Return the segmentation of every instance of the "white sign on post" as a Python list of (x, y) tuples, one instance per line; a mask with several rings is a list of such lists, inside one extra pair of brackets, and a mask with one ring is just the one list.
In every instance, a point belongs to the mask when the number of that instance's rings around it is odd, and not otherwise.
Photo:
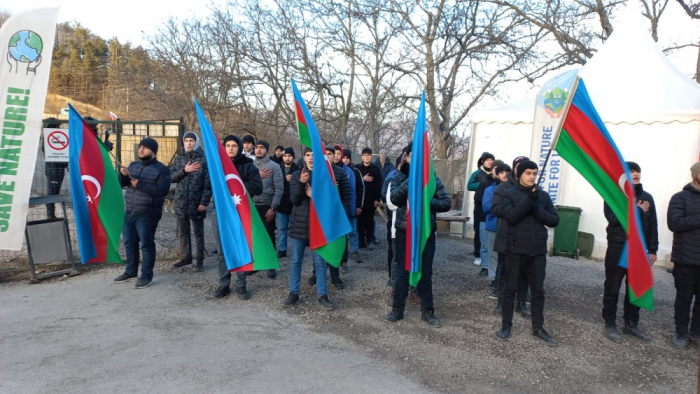
[(44, 131), (44, 146), (45, 162), (69, 162), (68, 149), (69, 140), (68, 137), (68, 129), (62, 129), (46, 128)]

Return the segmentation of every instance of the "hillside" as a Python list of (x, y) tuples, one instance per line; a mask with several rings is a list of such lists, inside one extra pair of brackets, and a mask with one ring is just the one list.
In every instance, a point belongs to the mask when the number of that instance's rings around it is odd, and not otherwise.
[(91, 116), (95, 118), (104, 120), (108, 118), (108, 111), (104, 111), (99, 108), (89, 104), (77, 101), (61, 95), (49, 93), (47, 95), (44, 112), (44, 118), (50, 117), (61, 118), (66, 118), (66, 115), (61, 116), (61, 108), (67, 108), (67, 103), (71, 103), (78, 111), (83, 116)]

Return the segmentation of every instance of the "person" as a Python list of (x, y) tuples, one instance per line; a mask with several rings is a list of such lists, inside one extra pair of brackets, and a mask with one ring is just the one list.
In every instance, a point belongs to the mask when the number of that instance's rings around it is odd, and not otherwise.
[(359, 248), (367, 248), (367, 250), (374, 250), (371, 244), (372, 240), (374, 218), (376, 210), (379, 204), (382, 184), (381, 172), (378, 166), (372, 163), (372, 151), (369, 147), (362, 150), (362, 163), (357, 167), (361, 174), (365, 185), (365, 200), (362, 208), (362, 212), (358, 218), (358, 230)]
[[(700, 161), (691, 167), (691, 182), (685, 186), (681, 191), (673, 195), (669, 203), (667, 214), (667, 227), (673, 232), (672, 259), (674, 265), (673, 274), (676, 293), (674, 308), (675, 334), (672, 340), (672, 345), (679, 349), (686, 349), (690, 340), (700, 344), (700, 181)], [(691, 320), (691, 305), (695, 297)]]
[[(422, 275), (416, 286), (421, 305), (421, 318), (433, 327), (441, 327), (441, 323), (434, 313), (432, 282), (433, 262), (435, 250), (435, 241), (437, 229), (436, 212), (447, 212), (450, 207), (450, 199), (440, 179), (435, 175), (435, 191), (430, 203), (430, 212), (431, 234), (426, 243), (422, 255)], [(396, 236), (395, 241), (397, 261), (401, 262), (405, 260), (407, 221), (409, 174), (409, 170), (411, 162), (412, 143), (404, 148), (405, 152), (400, 171), (394, 175), (391, 181), (391, 189), (390, 202), (398, 207), (396, 214)], [(384, 321), (392, 323), (403, 319), (406, 300), (409, 290), (409, 273), (405, 268), (405, 264), (398, 264), (399, 270), (395, 285), (392, 311), (384, 317)]]
[(479, 218), (475, 217), (475, 223), (478, 223), (479, 227), (481, 269), (478, 275), (481, 276), (488, 276), (489, 272), (489, 263), (490, 259), (488, 247), (489, 242), (488, 237), (488, 232), (484, 229), (485, 225), (486, 215), (482, 208), (484, 191), (495, 182), (496, 178), (494, 174), (495, 167), (504, 163), (500, 160), (497, 160), (492, 163), (489, 176), (482, 180), (474, 195), (474, 201), (475, 205), (479, 206)]
[(532, 294), (531, 311), (532, 334), (550, 346), (559, 345), (543, 328), (545, 295), (544, 286), (548, 231), (546, 227), (556, 227), (559, 223), (559, 217), (548, 193), (535, 184), (538, 168), (537, 163), (527, 160), (520, 163), (515, 176), (519, 183), (503, 192), (501, 199), (504, 223), (508, 228), (507, 248), (505, 270), (505, 288), (503, 296), (502, 319), (502, 327), (497, 333), (497, 337), (502, 340), (507, 340), (511, 332), (515, 298), (519, 285), (521, 273), (526, 273)]
[[(358, 253), (358, 248), (357, 243), (351, 240), (354, 231), (356, 238), (356, 231), (355, 231), (357, 215), (361, 213), (362, 202), (364, 197), (364, 188), (361, 184), (361, 175), (359, 181), (360, 185), (358, 188), (358, 181), (355, 176), (359, 176), (359, 171), (345, 165), (343, 159), (344, 150), (339, 144), (333, 145), (334, 153), (332, 160), (335, 166), (342, 169), (348, 178), (350, 193), (350, 214), (348, 218), (351, 224), (353, 231), (347, 235), (348, 241), (340, 266), (340, 270), (344, 273), (350, 272), (347, 264), (349, 253)], [(360, 195), (357, 194), (359, 190)]]
[[(476, 192), (481, 182), (491, 177), (491, 168), (492, 164), (495, 159), (494, 155), (488, 152), (483, 152), (477, 163), (479, 168), (470, 176), (467, 187), (469, 191)], [(474, 236), (474, 257), (475, 255), (474, 265), (480, 266), (482, 265), (481, 256), (481, 249), (480, 226), (479, 218), (481, 217), (481, 206), (475, 202), (473, 210)], [(474, 197), (476, 200), (476, 193)]]
[(289, 194), (289, 187), (292, 176), (299, 168), (295, 162), (294, 164), (295, 154), (293, 147), (286, 147), (284, 151), (280, 165), (283, 177), (283, 194), (278, 208), (276, 217), (279, 228), (278, 233), (279, 235), (278, 258), (287, 257), (289, 215), (291, 214), (292, 206)]
[(488, 254), (489, 258), (488, 267), (488, 275), (492, 282), (493, 291), (488, 297), (497, 301), (499, 294), (497, 290), (498, 286), (498, 278), (496, 274), (499, 269), (498, 258), (498, 254), (494, 249), (498, 225), (497, 224), (498, 221), (491, 211), (491, 203), (494, 191), (499, 184), (508, 180), (508, 175), (511, 171), (511, 167), (506, 164), (502, 163), (494, 167), (493, 171), (496, 176), (495, 182), (492, 185), (485, 189), (482, 204), (482, 208), (486, 215), (484, 229), (488, 234), (486, 238), (488, 241)]
[[(230, 135), (224, 138), (223, 143), (227, 155), (232, 162), (242, 181), (247, 194), (252, 198), (261, 194), (263, 190), (263, 184), (259, 171), (255, 165), (253, 160), (246, 156), (241, 148), (242, 142), (238, 136)], [(213, 295), (214, 298), (219, 299), (228, 296), (231, 292), (230, 286), (231, 278), (231, 273), (227, 268), (224, 255), (221, 252), (218, 257), (218, 270), (219, 284)], [(247, 290), (247, 284), (246, 282), (247, 272), (236, 272), (237, 277), (234, 290), (240, 300), (249, 300), (250, 294)], [(213, 227), (218, 250), (222, 250), (217, 215), (213, 215)], [(227, 218), (222, 218), (222, 220), (227, 220)]]
[[(627, 240), (626, 231), (608, 204), (604, 202), (604, 214), (608, 222), (606, 230), (608, 245), (605, 257), (605, 277), (602, 316), (605, 322), (604, 331), (604, 336), (615, 343), (622, 343), (622, 338), (616, 329), (616, 317), (619, 293), (623, 279), (627, 282), (627, 269), (619, 266), (620, 259)], [(643, 189), (641, 182), (641, 168), (636, 162), (627, 162), (635, 190), (635, 194), (647, 251), (652, 264), (656, 261), (656, 253), (658, 249), (658, 229), (656, 209), (653, 197)], [(623, 333), (630, 335), (644, 342), (650, 342), (651, 338), (639, 329), (640, 307), (630, 303), (628, 285), (626, 289), (624, 300), (624, 322)]]
[(243, 144), (243, 154), (250, 158), (251, 159), (255, 160), (255, 152), (254, 148), (255, 144), (255, 138), (251, 135), (249, 134), (244, 136), (242, 140)]
[[(275, 225), (276, 212), (281, 200), (284, 190), (284, 183), (281, 169), (279, 165), (271, 161), (268, 155), (269, 143), (264, 140), (258, 140), (255, 146), (255, 165), (259, 169), (263, 184), (263, 190), (261, 194), (253, 197), (253, 201), (274, 246), (275, 244)], [(276, 270), (270, 268), (267, 272), (268, 278), (276, 279)]]
[(196, 260), (193, 270), (197, 272), (203, 272), (203, 265), (205, 244), (204, 237), (204, 221), (207, 209), (212, 196), (211, 184), (205, 155), (200, 145), (199, 137), (195, 133), (190, 131), (183, 136), (183, 149), (175, 158), (170, 168), (171, 182), (177, 184), (174, 197), (174, 208), (178, 223), (181, 253), (183, 257), (181, 261), (173, 264), (172, 268), (180, 268), (192, 264), (192, 252), (190, 232), (190, 222), (194, 231), (196, 242)]
[(355, 216), (351, 220), (352, 232), (348, 234), (348, 238), (350, 253), (350, 257), (358, 264), (362, 263), (359, 253), (358, 226), (358, 218), (360, 217), (366, 196), (365, 195), (365, 186), (362, 174), (360, 172), (352, 162), (352, 154), (350, 149), (343, 149), (343, 154), (342, 161), (345, 166), (353, 171), (355, 179), (356, 205)]
[(382, 184), (386, 178), (387, 178), (388, 174), (396, 169), (390, 158), (388, 157), (388, 153), (386, 149), (380, 149), (379, 157), (375, 160), (375, 164), (379, 167), (382, 175)]
[[(61, 187), (65, 176), (66, 171), (68, 168), (68, 162), (45, 162), (45, 175), (48, 181), (47, 195), (56, 195), (60, 194)], [(61, 121), (52, 117), (44, 120), (43, 122), (44, 128), (61, 128)], [(56, 219), (55, 210), (55, 203), (46, 204), (47, 219)], [(42, 143), (42, 152), (44, 147)]]
[(122, 283), (136, 279), (138, 272), (138, 252), (134, 249), (136, 244), (140, 242), (142, 255), (141, 275), (134, 286), (139, 290), (148, 287), (152, 282), (156, 255), (155, 234), (157, 227), (162, 215), (164, 200), (170, 189), (171, 180), (169, 168), (157, 160), (158, 144), (154, 138), (145, 138), (140, 141), (138, 148), (138, 156), (140, 160), (132, 162), (128, 168), (121, 167), (118, 176), (121, 187), (127, 187), (124, 197), (125, 207), (125, 213), (122, 233), (127, 261), (124, 273), (114, 279), (114, 283)]
[(281, 145), (277, 145), (275, 149), (274, 155), (270, 156), (271, 161), (281, 165), (283, 161), (284, 147)]
[[(309, 244), (309, 225), (310, 207), (312, 192), (312, 173), (314, 168), (313, 151), (307, 147), (303, 152), (304, 166), (301, 170), (295, 172), (290, 183), (290, 197), (293, 207), (290, 222), (289, 232), (291, 252), (289, 294), (282, 304), (286, 307), (296, 305), (300, 300), (301, 266), (306, 248)], [(326, 261), (313, 249), (311, 252), (314, 268), (316, 272), (316, 285), (318, 301), (322, 308), (328, 310), (335, 310), (335, 305), (329, 300), (326, 287), (327, 283)], [(350, 207), (349, 200), (349, 185), (344, 173), (335, 166), (334, 173), (337, 182), (344, 178), (345, 187), (339, 182), (339, 190), (346, 214), (349, 214)]]

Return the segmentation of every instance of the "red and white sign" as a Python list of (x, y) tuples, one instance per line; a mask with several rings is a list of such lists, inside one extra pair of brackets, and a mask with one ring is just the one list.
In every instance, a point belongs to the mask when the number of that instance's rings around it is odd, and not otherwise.
[(46, 128), (44, 131), (44, 146), (45, 162), (69, 162), (68, 149), (69, 140), (68, 137), (68, 129), (56, 129)]

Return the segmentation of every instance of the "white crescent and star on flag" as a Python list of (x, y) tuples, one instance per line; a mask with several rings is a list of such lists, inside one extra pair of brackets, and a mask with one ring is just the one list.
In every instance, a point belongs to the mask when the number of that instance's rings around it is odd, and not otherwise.
[(95, 196), (93, 197), (86, 191), (86, 197), (87, 201), (91, 204), (93, 204), (95, 199), (97, 199), (101, 193), (101, 187), (97, 179), (89, 175), (83, 175), (81, 178), (83, 182), (83, 183), (88, 182), (94, 184), (97, 192)]
[(235, 174), (227, 174), (225, 177), (225, 181), (228, 183), (229, 180), (236, 180), (240, 184), (240, 188), (242, 191), (242, 195), (237, 194), (236, 191), (239, 191), (237, 186), (233, 186), (234, 191), (232, 193), (232, 198), (235, 205), (239, 205), (242, 201), (242, 197), (246, 195), (247, 193), (241, 178)]

